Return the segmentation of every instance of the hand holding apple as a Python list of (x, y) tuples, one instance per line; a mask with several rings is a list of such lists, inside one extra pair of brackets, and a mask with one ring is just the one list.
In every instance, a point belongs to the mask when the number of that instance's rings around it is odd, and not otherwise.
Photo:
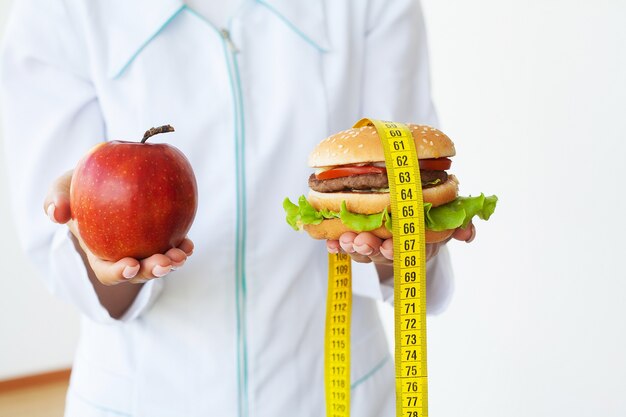
[[(56, 223), (67, 223), (69, 229), (73, 235), (77, 246), (86, 264), (97, 280), (106, 285), (113, 285), (122, 282), (140, 283), (152, 278), (164, 276), (174, 268), (181, 267), (193, 251), (193, 242), (184, 236), (175, 246), (166, 248), (165, 250), (153, 252), (143, 259), (127, 256), (111, 261), (103, 259), (92, 251), (83, 238), (75, 220), (71, 216), (75, 212), (74, 207), (70, 208), (70, 184), (77, 181), (73, 171), (68, 171), (54, 181), (44, 201), (44, 209), (52, 221)], [(189, 201), (195, 212), (197, 198), (196, 193), (195, 180), (191, 172), (190, 181), (193, 185), (193, 197)], [(146, 131), (146, 139), (156, 132), (163, 128)], [(102, 143), (92, 150), (84, 159), (103, 145)], [(188, 220), (190, 225), (193, 220), (193, 214)], [(144, 194), (140, 194), (134, 198), (139, 198)], [(183, 171), (188, 173), (191, 169)]]
[[(84, 243), (77, 229), (75, 221), (71, 219), (70, 200), (70, 186), (73, 170), (67, 172), (55, 180), (51, 186), (45, 199), (43, 208), (53, 222), (67, 225), (73, 236), (75, 245), (81, 254), (91, 277), (93, 272), (93, 277), (106, 286), (127, 282), (138, 284), (153, 278), (163, 277), (173, 269), (182, 267), (193, 251), (194, 246), (192, 241), (186, 237), (177, 248), (173, 248), (162, 254), (155, 254), (147, 258), (140, 260), (128, 257), (112, 262), (103, 260), (94, 255)], [(126, 298), (117, 291), (115, 294), (111, 293), (104, 297), (115, 299), (111, 303), (118, 307)], [(119, 317), (127, 308), (122, 307), (119, 312), (115, 317)], [(98, 292), (102, 292), (101, 287), (95, 287)], [(102, 294), (99, 294), (102, 302)]]
[(110, 141), (96, 145), (78, 163), (71, 180), (70, 197), (71, 216), (84, 243), (96, 257), (109, 261), (115, 261), (127, 257), (138, 259), (146, 258), (154, 254), (162, 254), (180, 245), (192, 224), (197, 208), (197, 186), (192, 168), (186, 157), (176, 148), (167, 144), (152, 144), (145, 141), (154, 134), (174, 131), (170, 125), (147, 131), (141, 142)]

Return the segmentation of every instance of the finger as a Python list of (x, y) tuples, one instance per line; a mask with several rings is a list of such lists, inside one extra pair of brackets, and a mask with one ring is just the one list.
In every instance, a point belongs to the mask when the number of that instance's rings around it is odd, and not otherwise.
[(383, 240), (368, 232), (364, 232), (358, 234), (353, 241), (353, 248), (357, 254), (373, 257), (376, 257), (380, 252), (379, 250)]
[(391, 238), (383, 241), (380, 247), (380, 252), (385, 258), (389, 260), (393, 260), (393, 239)]
[(136, 277), (140, 279), (149, 280), (155, 278), (160, 278), (165, 276), (171, 272), (172, 268), (172, 260), (164, 254), (156, 254), (140, 261), (141, 267)]
[(368, 256), (372, 262), (382, 264), (389, 264), (393, 262), (391, 261), (381, 254), (380, 250), (383, 240), (371, 233), (367, 232), (363, 232), (358, 234), (354, 239), (353, 244), (353, 248), (355, 249), (355, 253), (362, 255)]
[(339, 241), (340, 245), (344, 252), (351, 254), (355, 252), (355, 250), (353, 246), (353, 242), (357, 234), (353, 232), (347, 232), (345, 233), (344, 233), (340, 236)]
[(112, 262), (103, 260), (90, 253), (86, 253), (89, 259), (89, 263), (99, 281), (103, 284), (108, 286), (113, 285), (128, 281), (136, 277), (140, 270), (140, 263), (136, 259), (130, 258), (124, 258), (116, 262)]
[(68, 228), (73, 235), (81, 242), (81, 248), (82, 246), (84, 251), (85, 249), (85, 245), (84, 245), (81, 237), (80, 236), (77, 225), (77, 222), (73, 220), (69, 220), (66, 224), (67, 224)]
[(184, 237), (186, 238), (178, 245), (178, 249), (182, 250), (187, 256), (191, 256), (194, 250), (194, 244), (188, 237)]
[(470, 238), (466, 241), (466, 243), (470, 243), (475, 239), (476, 235), (476, 229), (474, 225), (472, 223), (471, 226), (471, 234)]
[(164, 254), (171, 260), (171, 264), (173, 268), (179, 268), (183, 266), (187, 259), (187, 255), (184, 251), (179, 248), (173, 248), (169, 250)]
[(444, 245), (446, 243), (441, 243), (426, 244), (426, 258), (427, 262), (429, 260), (438, 254), (440, 247)]
[(342, 249), (338, 240), (327, 240), (326, 242), (326, 246), (329, 253), (334, 254), (336, 254), (343, 250)]
[(49, 189), (44, 201), (43, 207), (45, 212), (52, 221), (58, 223), (65, 223), (71, 218), (70, 203), (70, 187), (73, 170), (69, 170), (54, 181)]
[(368, 257), (372, 260), (371, 261), (377, 264), (391, 265), (393, 264), (393, 260), (389, 259), (379, 252), (378, 254), (370, 256)]
[(350, 254), (351, 258), (356, 262), (361, 263), (371, 263), (372, 261), (372, 259), (368, 256), (362, 255), (355, 252), (354, 252)]
[(462, 241), (469, 243), (475, 238), (476, 234), (476, 230), (474, 225), (471, 223), (465, 228), (457, 228), (454, 232), (452, 236), (454, 239)]

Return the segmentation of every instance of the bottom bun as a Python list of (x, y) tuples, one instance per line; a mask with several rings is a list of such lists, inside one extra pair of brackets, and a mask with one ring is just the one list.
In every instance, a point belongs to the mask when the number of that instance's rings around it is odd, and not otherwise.
[[(341, 235), (346, 232), (356, 232), (348, 227), (338, 219), (330, 219), (324, 220), (318, 225), (304, 225), (304, 229), (315, 239), (338, 240)], [(441, 242), (447, 239), (453, 234), (454, 230), (450, 229), (451, 230), (437, 231), (426, 230), (425, 233), (426, 243), (434, 243)], [(382, 239), (387, 239), (392, 237), (392, 233), (383, 226), (369, 232)]]
[[(304, 229), (315, 239), (338, 240), (341, 235), (346, 232), (356, 232), (348, 227), (338, 219), (331, 219), (323, 220), (320, 224), (314, 225), (312, 224), (304, 225)], [(383, 226), (369, 232), (382, 239), (387, 239), (392, 237), (392, 233)]]
[(444, 241), (451, 237), (454, 232), (454, 229), (450, 229), (441, 231), (436, 231), (426, 230), (425, 233), (426, 239), (426, 243), (436, 243)]

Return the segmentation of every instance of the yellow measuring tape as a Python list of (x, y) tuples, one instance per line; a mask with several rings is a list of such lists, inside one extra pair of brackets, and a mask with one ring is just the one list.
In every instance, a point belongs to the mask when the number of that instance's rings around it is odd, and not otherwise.
[[(405, 124), (364, 119), (355, 124), (355, 128), (370, 125), (374, 126), (383, 145), (390, 192), (394, 258), (394, 302), (396, 389), (396, 415), (400, 417), (428, 417), (426, 319), (426, 275), (425, 242), (422, 192), (418, 160), (414, 140), (409, 128)], [(349, 417), (350, 393), (350, 343), (351, 282), (350, 259), (346, 254), (329, 254), (329, 283), (327, 305), (325, 351), (325, 378), (327, 417)]]
[(326, 417), (347, 417), (350, 413), (350, 331), (352, 296), (351, 260), (347, 254), (329, 254), (328, 274), (329, 278), (327, 304), (325, 346), (325, 386), (327, 410)]

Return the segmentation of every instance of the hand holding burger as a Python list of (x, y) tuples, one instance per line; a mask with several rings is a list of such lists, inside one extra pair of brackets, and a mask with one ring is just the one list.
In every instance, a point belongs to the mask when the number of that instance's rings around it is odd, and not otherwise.
[[(372, 125), (347, 130), (331, 136), (320, 143), (309, 156), (309, 165), (317, 170), (309, 179), (310, 192), (307, 199), (301, 195), (297, 205), (286, 199), (284, 205), (287, 215), (287, 222), (296, 230), (304, 229), (315, 239), (327, 239), (330, 252), (341, 249), (349, 253), (358, 261), (373, 261), (383, 263), (392, 257), (390, 198), (383, 149), (376, 131)], [(458, 197), (458, 179), (447, 172), (451, 165), (450, 157), (455, 155), (454, 144), (443, 132), (428, 126), (410, 124), (419, 159), (424, 207), (427, 245), (444, 242), (453, 237), (463, 240), (471, 240), (475, 232), (471, 220), (475, 215), (486, 221), (494, 211), (497, 200), (496, 196)], [(436, 252), (437, 245), (427, 248), (427, 252)]]
[[(340, 236), (338, 240), (327, 240), (326, 245), (329, 253), (336, 253), (343, 252), (349, 254), (354, 261), (361, 263), (368, 263), (372, 262), (382, 265), (393, 265), (393, 238), (385, 239), (381, 239), (369, 232), (363, 232), (359, 233), (351, 232), (345, 232)], [(465, 228), (459, 228), (455, 229), (451, 237), (443, 241), (434, 243), (426, 243), (426, 261), (437, 255), (441, 246), (445, 245), (449, 240), (453, 239), (470, 243), (475, 238), (476, 232), (475, 226), (471, 223)]]

